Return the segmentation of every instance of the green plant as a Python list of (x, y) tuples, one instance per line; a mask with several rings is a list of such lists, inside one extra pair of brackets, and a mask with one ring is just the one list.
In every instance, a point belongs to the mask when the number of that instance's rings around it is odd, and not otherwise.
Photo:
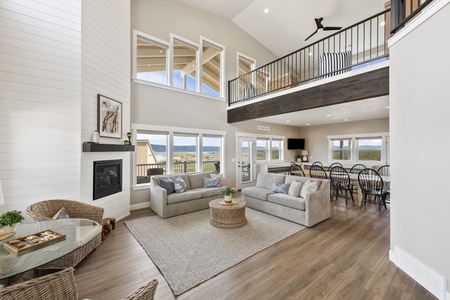
[(20, 211), (14, 210), (12, 211), (8, 211), (0, 215), (0, 227), (6, 226), (10, 226), (10, 227), (17, 223), (19, 223), (24, 220), (24, 218), (21, 213)]
[(298, 154), (300, 155), (296, 155), (296, 160), (302, 160), (302, 155)]
[(234, 194), (235, 192), (236, 194), (236, 190), (235, 190), (231, 187), (230, 186), (226, 186), (223, 190), (220, 191), (220, 195), (225, 196), (229, 196)]
[(129, 140), (124, 140), (124, 144), (129, 144)]

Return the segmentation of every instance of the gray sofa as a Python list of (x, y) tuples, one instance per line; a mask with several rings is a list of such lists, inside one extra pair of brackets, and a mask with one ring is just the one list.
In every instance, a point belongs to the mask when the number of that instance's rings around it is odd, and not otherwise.
[[(212, 172), (201, 172), (197, 173), (186, 173), (170, 175), (171, 176), (163, 175), (152, 176), (150, 182), (150, 206), (152, 210), (162, 218), (167, 218), (200, 210), (209, 208), (209, 202), (220, 197), (219, 194), (223, 187), (224, 186), (203, 188), (204, 183), (203, 178), (211, 178)], [(172, 193), (168, 195), (167, 190), (159, 185), (160, 178), (172, 178), (175, 177), (180, 177), (186, 182), (186, 191), (179, 193)]]
[[(286, 175), (269, 173), (265, 174), (258, 174), (256, 186), (243, 188), (241, 191), (248, 208), (249, 207), (305, 226), (310, 227), (330, 217), (331, 213), (330, 192), (330, 180), (313, 179), (297, 176)], [(318, 190), (306, 196), (306, 198), (294, 197), (288, 194), (276, 193), (272, 191), (272, 186), (274, 182), (280, 184), (287, 183), (291, 183), (295, 180), (303, 183), (309, 180), (312, 182), (317, 181), (319, 185)]]

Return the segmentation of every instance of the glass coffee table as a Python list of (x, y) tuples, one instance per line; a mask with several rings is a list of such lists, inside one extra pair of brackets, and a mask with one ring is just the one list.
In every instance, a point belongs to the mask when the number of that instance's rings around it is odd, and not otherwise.
[[(38, 267), (61, 257), (78, 249), (88, 243), (97, 238), (102, 229), (101, 225), (94, 221), (85, 219), (60, 219), (58, 220), (53, 220), (29, 223), (22, 223), (18, 224), (16, 232), (14, 235), (2, 241), (0, 249), (0, 279), (7, 278), (27, 271)], [(21, 254), (17, 254), (3, 247), (3, 243), (38, 232), (44, 231), (49, 229), (66, 235), (66, 239), (32, 251)]]
[(247, 222), (245, 215), (245, 211), (246, 205), (245, 201), (240, 199), (233, 199), (233, 203), (229, 204), (224, 203), (223, 199), (216, 199), (209, 202), (210, 212), (210, 224), (216, 227), (221, 228), (236, 228), (244, 226)]

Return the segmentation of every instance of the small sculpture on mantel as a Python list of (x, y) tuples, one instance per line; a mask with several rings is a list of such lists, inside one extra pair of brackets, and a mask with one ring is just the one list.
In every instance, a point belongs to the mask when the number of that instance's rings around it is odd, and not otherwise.
[(131, 139), (132, 133), (131, 132), (127, 132), (127, 135), (130, 146), (132, 144), (132, 140)]

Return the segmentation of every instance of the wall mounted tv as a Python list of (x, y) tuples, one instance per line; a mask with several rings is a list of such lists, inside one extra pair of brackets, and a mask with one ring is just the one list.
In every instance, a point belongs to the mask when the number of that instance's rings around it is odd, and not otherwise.
[(301, 150), (305, 149), (305, 139), (297, 138), (288, 138), (287, 141), (287, 149), (290, 150)]

